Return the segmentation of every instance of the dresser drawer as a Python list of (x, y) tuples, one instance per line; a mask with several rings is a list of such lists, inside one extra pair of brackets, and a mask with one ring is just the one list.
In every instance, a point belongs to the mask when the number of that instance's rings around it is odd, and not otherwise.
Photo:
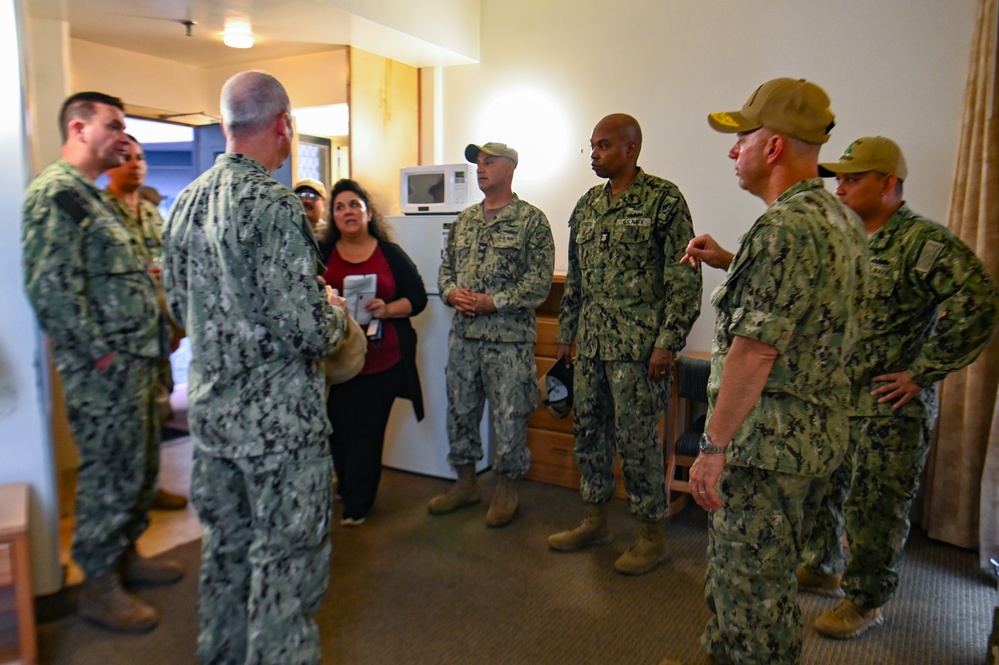
[(9, 543), (0, 543), (0, 586), (8, 586), (13, 584), (13, 550)]

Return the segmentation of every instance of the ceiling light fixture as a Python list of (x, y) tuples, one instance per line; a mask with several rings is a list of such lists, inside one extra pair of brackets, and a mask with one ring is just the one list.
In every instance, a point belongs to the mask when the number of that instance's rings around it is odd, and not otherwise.
[(230, 47), (244, 49), (251, 48), (254, 44), (255, 38), (251, 31), (250, 26), (248, 21), (231, 20), (226, 23), (225, 31), (221, 34), (224, 44)]

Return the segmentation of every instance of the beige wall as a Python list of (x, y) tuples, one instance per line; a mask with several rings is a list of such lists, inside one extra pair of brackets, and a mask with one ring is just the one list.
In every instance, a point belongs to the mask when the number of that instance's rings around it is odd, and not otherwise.
[(356, 48), (350, 48), (350, 167), (352, 176), (370, 192), (383, 215), (396, 215), (399, 210), (399, 168), (416, 164), (419, 157), (418, 69)]
[[(446, 68), (444, 78), (444, 162), (459, 161), (464, 145), (473, 140), (507, 140), (516, 147), (517, 136), (497, 136), (479, 126), (481, 118), (500, 95), (515, 91), (537, 91), (554, 101), (556, 120), (536, 119), (541, 135), (566, 132), (570, 138), (561, 151), (543, 154), (546, 175), (530, 182), (518, 174), (513, 185), (521, 196), (547, 212), (557, 241), (556, 266), (566, 267), (567, 220), (576, 199), (598, 180), (589, 169), (586, 147), (592, 127), (605, 113), (630, 112), (642, 122), (645, 138), (640, 164), (648, 171), (675, 181), (689, 200), (696, 232), (709, 232), (733, 249), (764, 205), (738, 188), (727, 152), (733, 140), (709, 129), (705, 117), (710, 111), (738, 109), (759, 83), (777, 76), (804, 77), (819, 83), (830, 93), (838, 124), (822, 158), (834, 160), (850, 141), (862, 135), (885, 134), (901, 143), (911, 170), (905, 193), (914, 208), (941, 221), (946, 219), (976, 1), (870, 0), (713, 0), (628, 1), (615, 4), (613, 14), (606, 0), (482, 0), (481, 64)], [(713, 322), (708, 297), (722, 274), (706, 271), (704, 311), (688, 344), (694, 348), (708, 349)], [(543, 137), (534, 141), (547, 148)]]
[(120, 97), (129, 106), (147, 107), (171, 114), (205, 112), (217, 114), (218, 91), (211, 92), (209, 72), (202, 68), (77, 39), (71, 39), (71, 82), (73, 91), (96, 90)]
[[(288, 91), (293, 107), (319, 106), (343, 103), (347, 100), (346, 80), (347, 74), (346, 48), (338, 48), (324, 53), (253, 62), (237, 66), (206, 69), (72, 38), (71, 45), (72, 90), (98, 90), (121, 97), (131, 107), (140, 107), (168, 113), (191, 113), (202, 112), (219, 117), (219, 92), (226, 79), (233, 74), (250, 69), (266, 70), (279, 79)], [(119, 62), (122, 66), (108, 66)]]
[(293, 108), (333, 105), (347, 102), (347, 48), (339, 47), (333, 50), (322, 53), (269, 60), (257, 61), (237, 66), (215, 68), (209, 71), (209, 89), (212, 93), (212, 109), (218, 114), (218, 98), (221, 87), (229, 77), (241, 71), (257, 69), (266, 71), (281, 81), (288, 92)]

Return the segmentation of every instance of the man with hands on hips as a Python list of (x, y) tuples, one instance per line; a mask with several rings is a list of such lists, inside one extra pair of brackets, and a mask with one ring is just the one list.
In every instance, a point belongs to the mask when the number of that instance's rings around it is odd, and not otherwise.
[[(898, 585), (900, 560), (909, 529), (909, 512), (929, 450), (930, 436), (938, 410), (935, 382), (971, 363), (991, 339), (999, 313), (999, 290), (983, 264), (965, 244), (945, 228), (911, 210), (903, 199), (903, 182), (909, 174), (899, 146), (885, 136), (863, 137), (850, 144), (837, 163), (819, 164), (823, 174), (837, 177), (836, 196), (859, 215), (867, 233), (871, 257), (866, 303), (862, 313), (858, 351), (847, 366), (855, 386), (850, 412), (850, 447), (842, 465), (832, 474), (821, 509), (813, 517), (814, 526), (802, 554), (802, 566), (797, 572), (799, 590), (845, 599), (815, 620), (815, 629), (824, 636), (842, 639), (856, 637), (884, 621), (881, 609), (893, 596)], [(845, 531), (850, 543), (848, 558), (841, 543)]]
[(716, 131), (737, 134), (730, 152), (740, 186), (769, 205), (745, 235), (735, 256), (706, 235), (693, 239), (683, 262), (727, 268), (726, 278), (711, 295), (716, 314), (707, 421), (699, 455), (690, 471), (690, 490), (698, 504), (712, 512), (704, 592), (711, 616), (700, 639), (710, 662), (749, 665), (801, 662), (802, 624), (794, 572), (805, 536), (806, 516), (813, 512), (824, 482), (845, 454), (850, 383), (844, 364), (857, 339), (857, 318), (867, 262), (866, 244), (858, 218), (825, 188), (818, 176), (818, 154), (834, 123), (827, 94), (811, 82), (781, 77), (759, 86), (740, 111), (711, 113), (707, 120)]

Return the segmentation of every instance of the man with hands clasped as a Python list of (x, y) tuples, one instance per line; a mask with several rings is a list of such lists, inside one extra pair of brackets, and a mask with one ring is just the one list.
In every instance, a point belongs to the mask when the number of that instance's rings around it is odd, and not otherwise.
[(489, 399), (492, 422), (496, 432), (496, 457), (493, 468), (499, 482), (486, 517), (487, 526), (501, 527), (512, 521), (519, 502), (517, 482), (529, 469), (530, 453), (527, 444), (527, 423), (539, 400), (534, 355), (537, 336), (535, 310), (549, 294), (554, 268), (554, 244), (548, 220), (542, 211), (519, 198), (512, 190), (512, 179), (519, 160), (517, 151), (500, 142), (466, 147), (466, 159), (477, 164), (477, 182), (486, 199), (464, 210), (455, 220), (447, 241), (438, 281), (441, 298), (455, 309), (450, 334), (446, 377), (448, 401), (447, 426), (450, 448), (447, 461), (457, 472), (458, 480), (447, 492), (432, 499), (427, 507), (431, 514), (444, 514), (481, 501), (474, 466), (483, 454), (479, 428), (485, 400)]

